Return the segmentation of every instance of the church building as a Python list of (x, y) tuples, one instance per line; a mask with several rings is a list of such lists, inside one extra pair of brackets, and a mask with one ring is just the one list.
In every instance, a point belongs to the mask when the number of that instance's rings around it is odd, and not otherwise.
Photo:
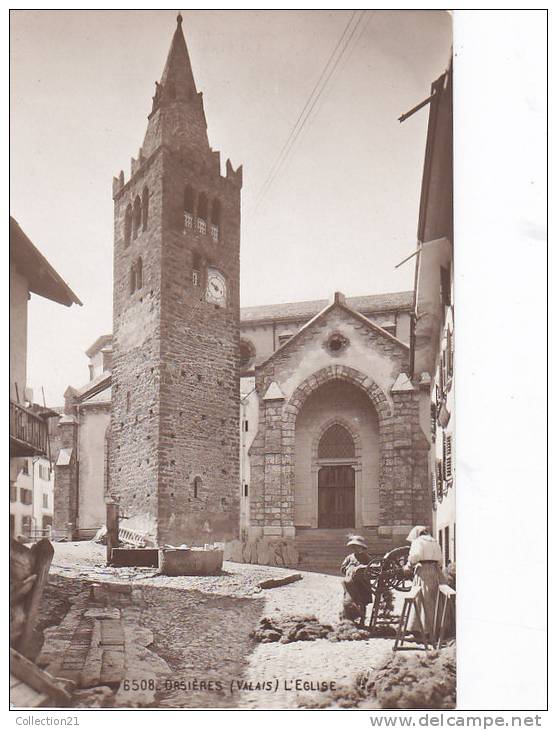
[[(228, 160), (224, 178), (220, 173), (220, 155), (209, 146), (202, 96), (195, 87), (180, 15), (161, 80), (156, 87), (144, 142), (126, 180), (123, 171), (114, 181), (114, 334), (101, 336), (90, 349), (90, 384), (66, 391), (66, 413), (60, 423), (66, 439), (87, 467), (74, 469), (75, 487), (66, 494), (75, 536), (86, 537), (103, 522), (105, 496), (116, 496), (128, 525), (149, 535), (156, 544), (201, 544), (214, 541), (293, 546), (292, 563), (308, 552), (337, 564), (327, 549), (343, 553), (346, 533), (355, 530), (365, 535), (376, 552), (402, 543), (413, 524), (431, 524), (431, 497), (428, 463), (430, 423), (429, 380), (422, 390), (419, 373), (411, 377), (411, 322), (413, 291), (348, 298), (338, 291), (328, 300), (239, 308), (241, 167), (235, 170)], [(91, 445), (78, 434), (95, 420)]]

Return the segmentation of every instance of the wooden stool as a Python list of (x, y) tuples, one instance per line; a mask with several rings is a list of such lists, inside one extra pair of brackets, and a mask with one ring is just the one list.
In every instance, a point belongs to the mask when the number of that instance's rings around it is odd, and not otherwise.
[(422, 634), (424, 647), (427, 651), (429, 647), (427, 636), (421, 620), (420, 605), (423, 600), (422, 591), (420, 586), (413, 586), (405, 597), (395, 640), (393, 647), (393, 651), (412, 648), (415, 647), (403, 646), (409, 634), (414, 632), (408, 631), (408, 625), (412, 609), (414, 608), (418, 629)]
[(437, 640), (435, 648), (439, 649), (445, 637), (448, 626), (448, 622), (450, 614), (448, 608), (452, 604), (452, 612), (455, 617), (456, 591), (446, 584), (441, 584), (437, 595), (434, 619), (434, 628)]

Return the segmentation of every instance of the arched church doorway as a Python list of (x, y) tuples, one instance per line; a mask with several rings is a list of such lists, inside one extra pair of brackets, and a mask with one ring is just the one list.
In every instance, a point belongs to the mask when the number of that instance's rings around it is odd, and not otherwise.
[(352, 464), (355, 460), (355, 447), (353, 437), (346, 428), (337, 422), (329, 426), (319, 441), (318, 450), (318, 461), (320, 465), (318, 473), (318, 528), (348, 528), (355, 527), (355, 472)]
[(378, 416), (373, 403), (366, 392), (352, 383), (338, 379), (333, 379), (322, 384), (307, 396), (297, 415), (294, 436), (294, 527), (299, 528), (332, 528), (343, 529), (379, 525), (379, 479), (380, 457)]

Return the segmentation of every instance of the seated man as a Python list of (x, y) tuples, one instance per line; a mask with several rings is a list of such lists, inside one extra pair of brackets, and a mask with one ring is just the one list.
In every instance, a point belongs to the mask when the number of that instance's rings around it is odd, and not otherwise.
[(367, 546), (364, 539), (359, 536), (352, 536), (346, 544), (354, 549), (345, 559), (340, 567), (345, 578), (342, 582), (344, 590), (343, 603), (343, 609), (340, 617), (356, 622), (358, 618), (362, 627), (365, 623), (366, 605), (373, 602), (373, 597), (367, 565), (370, 561), (370, 557), (367, 552)]

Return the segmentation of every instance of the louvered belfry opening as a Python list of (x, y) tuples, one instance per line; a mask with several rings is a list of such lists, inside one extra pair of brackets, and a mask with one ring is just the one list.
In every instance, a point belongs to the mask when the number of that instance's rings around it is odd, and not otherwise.
[(318, 459), (334, 459), (341, 458), (351, 459), (355, 458), (355, 447), (353, 438), (346, 428), (339, 424), (332, 424), (323, 435), (319, 443), (318, 454)]

